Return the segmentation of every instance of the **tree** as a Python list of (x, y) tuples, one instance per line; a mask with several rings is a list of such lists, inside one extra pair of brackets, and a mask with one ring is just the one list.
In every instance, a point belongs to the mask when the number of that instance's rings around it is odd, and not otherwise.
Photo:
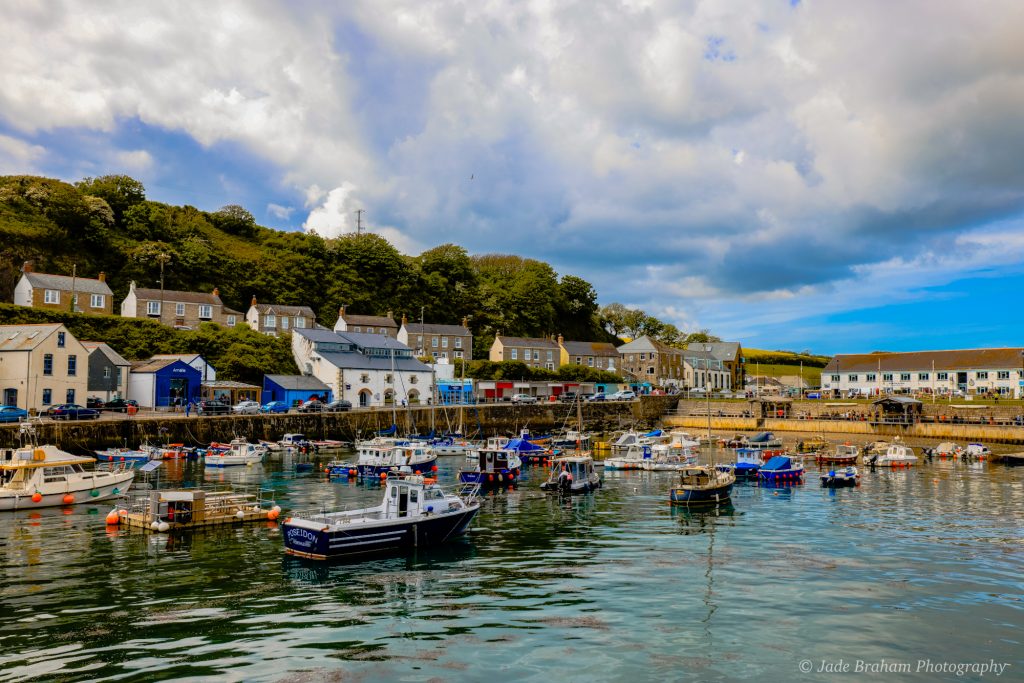
[(242, 206), (235, 204), (231, 204), (222, 207), (216, 212), (209, 215), (211, 222), (218, 227), (230, 233), (243, 236), (251, 236), (256, 233), (257, 226), (254, 216)]
[(99, 176), (95, 178), (87, 177), (75, 184), (81, 194), (95, 196), (104, 199), (113, 211), (116, 223), (120, 225), (126, 211), (131, 207), (145, 200), (145, 189), (142, 183), (126, 175), (112, 175)]
[(582, 278), (570, 275), (564, 275), (558, 285), (558, 295), (556, 306), (558, 331), (570, 340), (590, 341), (595, 339), (597, 331), (594, 327), (594, 317), (598, 310), (597, 301), (597, 292), (591, 284)]

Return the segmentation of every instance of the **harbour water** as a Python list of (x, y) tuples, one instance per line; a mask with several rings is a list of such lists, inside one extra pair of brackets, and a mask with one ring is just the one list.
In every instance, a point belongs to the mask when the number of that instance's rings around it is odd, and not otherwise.
[[(946, 461), (904, 470), (867, 470), (858, 489), (822, 490), (812, 463), (806, 484), (785, 489), (738, 484), (732, 507), (708, 513), (686, 512), (666, 505), (670, 473), (608, 472), (598, 493), (563, 500), (538, 491), (541, 472), (535, 469), (517, 490), (488, 495), (470, 535), (441, 549), (355, 563), (321, 564), (286, 558), (276, 524), (207, 530), (177, 537), (105, 529), (106, 505), (8, 513), (0, 517), (0, 680), (216, 680), (221, 681), (426, 680), (850, 680), (859, 667), (900, 665), (900, 680), (977, 680), (979, 675), (936, 672), (934, 664), (1008, 663), (1001, 680), (1024, 677), (1024, 536), (1024, 469)], [(238, 480), (274, 488), (284, 509), (379, 503), (380, 488), (327, 479), (321, 472), (297, 472), (279, 461), (205, 474), (200, 463), (173, 463), (161, 482)], [(441, 481), (452, 480), (462, 458), (441, 459)]]

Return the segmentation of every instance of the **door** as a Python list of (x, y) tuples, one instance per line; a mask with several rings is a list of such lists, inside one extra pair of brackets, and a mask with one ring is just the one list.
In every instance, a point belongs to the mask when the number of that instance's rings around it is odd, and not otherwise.
[(368, 390), (364, 390), (359, 393), (359, 407), (368, 407), (370, 404), (370, 398), (371, 394)]
[(401, 486), (399, 490), (398, 517), (403, 517), (407, 516), (409, 499), (409, 490), (407, 486)]
[(966, 393), (968, 387), (967, 386), (968, 381), (967, 377), (968, 373), (966, 372), (957, 372), (957, 384), (958, 388)]
[(3, 400), (3, 405), (8, 406), (17, 406), (17, 400), (18, 390), (14, 388), (8, 388), (4, 389)]

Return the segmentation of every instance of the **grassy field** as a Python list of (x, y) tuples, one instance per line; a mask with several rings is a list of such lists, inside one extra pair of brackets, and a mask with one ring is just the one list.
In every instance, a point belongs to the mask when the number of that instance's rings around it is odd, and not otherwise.
[[(765, 364), (760, 364), (748, 362), (746, 365), (746, 372), (748, 376), (758, 375), (776, 378), (786, 376), (797, 376), (801, 374), (801, 367), (797, 365)], [(820, 386), (821, 378), (821, 368), (815, 367), (810, 367), (805, 365), (802, 369), (803, 371), (803, 379), (807, 382), (809, 386), (815, 387)]]

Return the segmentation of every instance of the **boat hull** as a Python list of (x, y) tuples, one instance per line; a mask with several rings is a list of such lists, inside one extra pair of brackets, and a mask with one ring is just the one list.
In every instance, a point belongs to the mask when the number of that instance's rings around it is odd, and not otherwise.
[[(4, 511), (62, 506), (85, 503), (93, 503), (117, 497), (129, 491), (135, 472), (129, 471), (106, 478), (102, 484), (94, 486), (90, 481), (72, 482), (63, 490), (57, 492), (49, 491), (45, 493), (40, 492), (41, 498), (38, 503), (31, 500), (35, 491), (28, 491), (16, 494), (8, 491), (0, 491), (0, 511)], [(74, 496), (73, 503), (65, 503), (64, 498), (69, 495)], [(96, 495), (91, 495), (94, 490)]]
[(591, 492), (601, 488), (602, 483), (599, 477), (578, 482), (574, 481), (567, 485), (560, 485), (558, 481), (549, 481), (542, 484), (541, 489), (547, 491), (557, 491), (562, 494), (571, 495), (583, 494)]
[(801, 467), (782, 470), (771, 470), (759, 469), (758, 476), (761, 480), (774, 483), (781, 482), (799, 482), (803, 480), (805, 470)]
[[(362, 478), (380, 478), (380, 474), (386, 474), (391, 473), (397, 470), (399, 466), (392, 464), (384, 464), (380, 465), (361, 463), (357, 465), (357, 475)], [(431, 458), (408, 466), (414, 474), (430, 474), (436, 465), (436, 457)]]
[(449, 514), (397, 519), (385, 524), (377, 524), (363, 528), (315, 530), (290, 525), (286, 520), (282, 525), (282, 529), (286, 553), (299, 557), (315, 560), (327, 560), (380, 553), (396, 552), (415, 547), (428, 547), (440, 544), (464, 532), (480, 508), (478, 504), (469, 508)]
[(459, 482), (465, 484), (479, 484), (482, 490), (505, 488), (508, 486), (516, 486), (518, 483), (518, 476), (514, 471), (492, 472), (463, 471), (459, 473)]
[(702, 488), (675, 487), (670, 490), (670, 503), (674, 505), (690, 506), (707, 505), (716, 505), (730, 500), (733, 483), (729, 483), (721, 486)]
[(837, 475), (835, 476), (830, 476), (826, 474), (820, 477), (822, 486), (828, 488), (834, 488), (853, 487), (857, 485), (858, 481), (856, 477), (850, 476), (851, 477)]

